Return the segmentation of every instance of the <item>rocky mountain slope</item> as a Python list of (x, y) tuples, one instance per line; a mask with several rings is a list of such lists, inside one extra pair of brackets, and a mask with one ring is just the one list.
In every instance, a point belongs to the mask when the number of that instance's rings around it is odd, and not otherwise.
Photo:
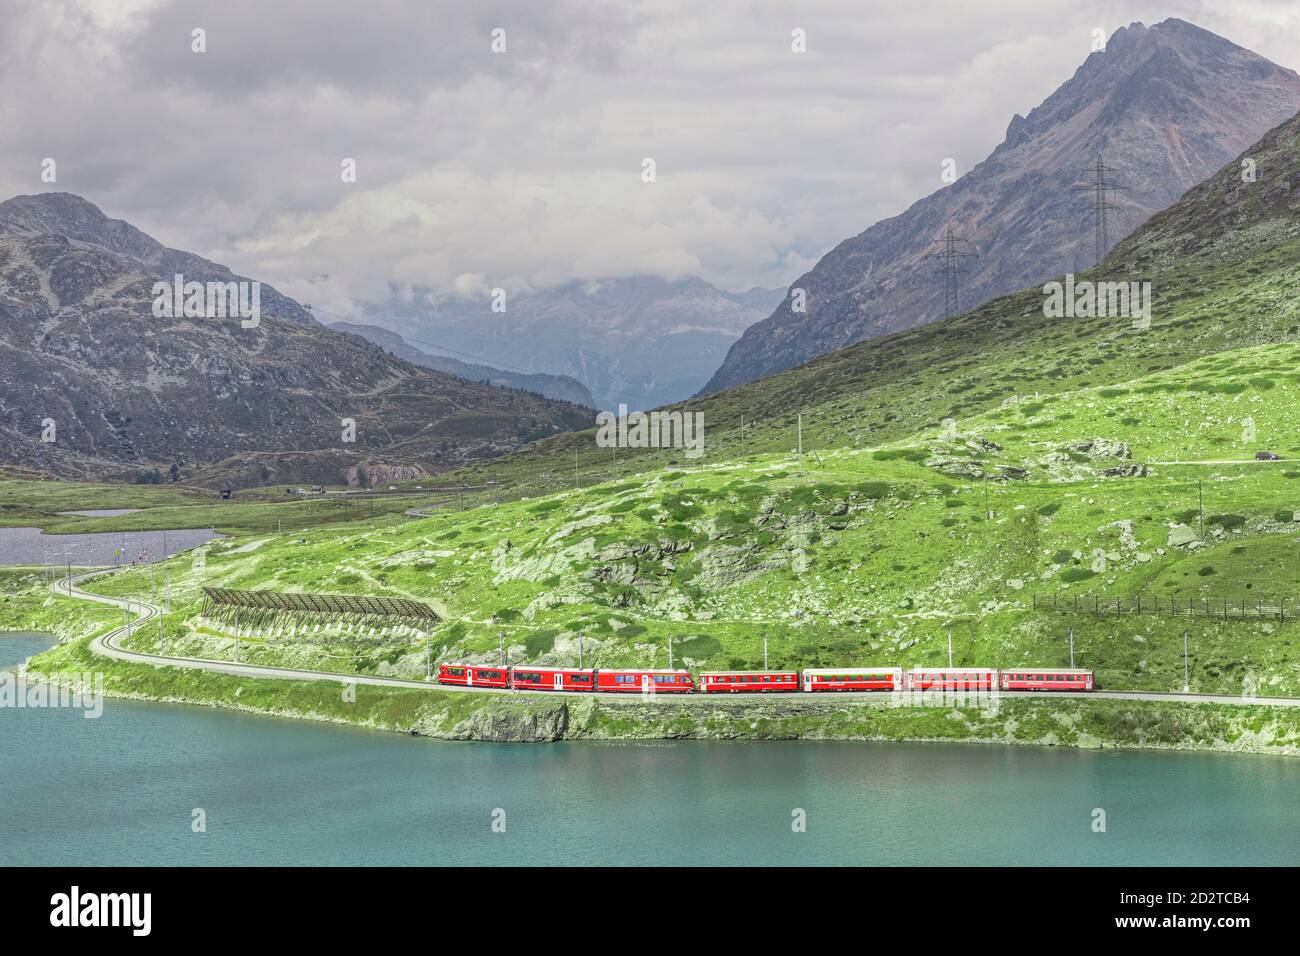
[(339, 321), (328, 323), (329, 328), (341, 333), (357, 335), (405, 361), (471, 381), (531, 391), (546, 397), (594, 408), (595, 402), (589, 390), (575, 379), (568, 376), (520, 373), (467, 362), (448, 356), (432, 355), (406, 341), (402, 336), (378, 326)]
[[(74, 195), (23, 196), (0, 204), (0, 461), (62, 475), (158, 480), (200, 472), (210, 483), (248, 485), (289, 480), (335, 482), (411, 477), (513, 450), (529, 440), (591, 423), (589, 410), (526, 393), (469, 382), (411, 365), (360, 339), (327, 330), (295, 302), (263, 284), (260, 325), (245, 329), (238, 318), (158, 318), (153, 315), (153, 284), (182, 273), (188, 281), (239, 281), (226, 267), (165, 247), (125, 222), (108, 219), (94, 205)], [(348, 441), (346, 419), (355, 422), (355, 438)]]
[(721, 362), (727, 350), (748, 326), (769, 314), (784, 295), (780, 290), (753, 289), (743, 293), (729, 293), (693, 277), (670, 282), (650, 276), (574, 284), (506, 298), (506, 312), (493, 312), (487, 295), (474, 300), (438, 298), (426, 291), (367, 305), (362, 311), (366, 321), (499, 364), (577, 379), (591, 391), (599, 408), (612, 409), (623, 402), (633, 409), (643, 409), (682, 400), (697, 392)]
[(961, 310), (976, 307), (992, 298), (1095, 263), (1094, 220), (1084, 169), (1100, 156), (1114, 171), (1107, 179), (1129, 188), (1110, 196), (1109, 238), (1112, 244), (1180, 196), (1272, 128), (1300, 111), (1300, 76), (1187, 22), (1171, 19), (1147, 28), (1139, 22), (1115, 32), (1102, 52), (1093, 53), (1067, 82), (1026, 117), (1014, 116), (1003, 141), (989, 157), (957, 181), (837, 246), (791, 286), (807, 291), (807, 313), (793, 314), (789, 296), (769, 318), (747, 329), (703, 391), (714, 392), (790, 368), (855, 342), (945, 318), (944, 284), (938, 261), (925, 258), (939, 248), (933, 241), (948, 229), (969, 241), (958, 303)]

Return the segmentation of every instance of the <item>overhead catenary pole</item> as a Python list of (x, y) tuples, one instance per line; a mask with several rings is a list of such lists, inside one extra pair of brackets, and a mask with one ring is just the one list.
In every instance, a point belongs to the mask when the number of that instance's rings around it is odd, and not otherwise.
[(948, 651), (948, 665), (950, 669), (953, 665), (953, 653), (951, 633), (947, 633)]
[(583, 669), (583, 636), (580, 632), (578, 636), (579, 650), (579, 669)]
[(1074, 642), (1073, 631), (1072, 627), (1069, 631), (1070, 666), (1073, 670), (1075, 667), (1075, 663)]
[(1190, 688), (1189, 679), (1188, 641), (1188, 632), (1184, 631), (1184, 681), (1183, 692), (1188, 693)]
[(801, 474), (803, 470), (803, 458), (802, 435), (802, 413), (799, 413), (797, 422), (798, 436), (798, 447), (799, 467)]
[(764, 668), (765, 672), (769, 668), (768, 657), (768, 639), (766, 635), (764, 635), (763, 642)]
[(1198, 536), (1204, 538), (1204, 513), (1203, 490), (1203, 481), (1198, 479), (1198, 509), (1199, 513)]

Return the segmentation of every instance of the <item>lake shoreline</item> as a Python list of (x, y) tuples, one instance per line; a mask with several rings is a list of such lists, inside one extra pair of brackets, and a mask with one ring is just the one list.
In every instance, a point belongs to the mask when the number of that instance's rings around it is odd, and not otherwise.
[(586, 740), (617, 741), (686, 740), (936, 742), (1091, 749), (1157, 750), (1300, 756), (1300, 709), (1271, 706), (1099, 699), (1003, 699), (994, 707), (896, 707), (870, 700), (699, 699), (688, 702), (661, 698), (651, 703), (625, 698), (546, 699), (347, 684), (340, 680), (296, 681), (217, 674), (191, 669), (117, 661), (94, 654), (88, 637), (63, 642), (29, 660), (27, 669), (40, 674), (103, 672), (106, 697), (216, 708), (287, 719), (356, 726), (433, 739), (509, 743), (539, 743)]

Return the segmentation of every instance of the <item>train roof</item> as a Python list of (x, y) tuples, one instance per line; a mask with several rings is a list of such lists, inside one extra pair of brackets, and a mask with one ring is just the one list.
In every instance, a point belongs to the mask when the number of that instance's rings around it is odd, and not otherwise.
[(632, 673), (637, 674), (672, 674), (676, 675), (685, 674), (689, 674), (689, 671), (682, 669), (651, 669), (629, 668), (618, 669), (612, 668), (599, 668), (598, 670), (603, 673), (626, 674)]
[(455, 667), (466, 667), (485, 668), (504, 669), (509, 665), (504, 665), (497, 663), (478, 663), (456, 662), (440, 662), (438, 666)]
[(587, 668), (565, 667), (542, 666), (522, 664), (512, 665), (514, 670), (520, 670), (544, 672), (553, 672), (593, 673), (595, 669)]
[(971, 666), (969, 667), (939, 668), (922, 667), (909, 669), (908, 673), (917, 674), (917, 673), (936, 674), (952, 674), (978, 672), (997, 672), (996, 668), (985, 666)]
[(804, 669), (803, 674), (820, 675), (845, 674), (874, 673), (886, 672), (895, 673), (900, 673), (901, 669), (897, 667), (865, 665), (861, 666), (823, 669)]
[(1057, 668), (1027, 665), (1010, 668), (1003, 668), (1001, 673), (1040, 673), (1067, 674), (1077, 674), (1082, 675), (1091, 674), (1092, 670), (1082, 669), (1077, 669)]
[(700, 672), (700, 676), (756, 676), (778, 674), (790, 674), (797, 673), (797, 669), (774, 669), (776, 670), (756, 671), (730, 670), (714, 671), (706, 671)]

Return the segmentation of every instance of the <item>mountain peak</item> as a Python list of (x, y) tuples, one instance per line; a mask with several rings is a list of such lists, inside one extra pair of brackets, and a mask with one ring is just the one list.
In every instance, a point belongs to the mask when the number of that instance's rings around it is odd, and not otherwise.
[[(372, 465), (414, 468), (421, 474), (501, 453), (533, 439), (590, 424), (589, 409), (532, 394), (466, 381), (406, 362), (359, 338), (330, 331), (315, 322), (301, 306), (260, 282), (260, 315), (251, 327), (223, 314), (163, 317), (153, 313), (154, 282), (180, 273), (199, 281), (240, 279), (228, 270), (191, 253), (165, 248), (129, 223), (108, 218), (92, 203), (69, 193), (48, 193), (0, 202), (0, 457), (5, 462), (65, 476), (160, 480), (169, 473), (228, 487), (289, 480), (322, 483), (351, 481)], [(33, 426), (46, 417), (58, 423), (58, 443), (47, 442)], [(357, 441), (341, 448), (339, 426), (348, 417), (357, 424)]]
[(961, 281), (958, 304), (962, 312), (994, 298), (1095, 264), (1094, 220), (1087, 192), (1080, 188), (1087, 165), (1103, 155), (1113, 183), (1127, 188), (1114, 197), (1109, 233), (1112, 243), (1132, 231), (1300, 109), (1300, 76), (1219, 36), (1181, 20), (1169, 19), (1148, 27), (1138, 21), (1114, 31), (1104, 51), (1091, 53), (1074, 74), (1025, 117), (1013, 116), (1002, 144), (956, 183), (915, 202), (908, 210), (840, 243), (792, 285), (806, 292), (807, 312), (793, 314), (787, 299), (769, 318), (747, 329), (703, 391), (713, 392), (793, 367), (855, 342), (942, 319), (946, 313), (944, 283), (927, 257), (937, 236), (951, 224), (975, 255)]
[(135, 257), (152, 257), (162, 250), (161, 244), (125, 221), (109, 218), (95, 204), (75, 194), (64, 191), (15, 196), (0, 203), (0, 235), (60, 235), (78, 241), (90, 243)]

